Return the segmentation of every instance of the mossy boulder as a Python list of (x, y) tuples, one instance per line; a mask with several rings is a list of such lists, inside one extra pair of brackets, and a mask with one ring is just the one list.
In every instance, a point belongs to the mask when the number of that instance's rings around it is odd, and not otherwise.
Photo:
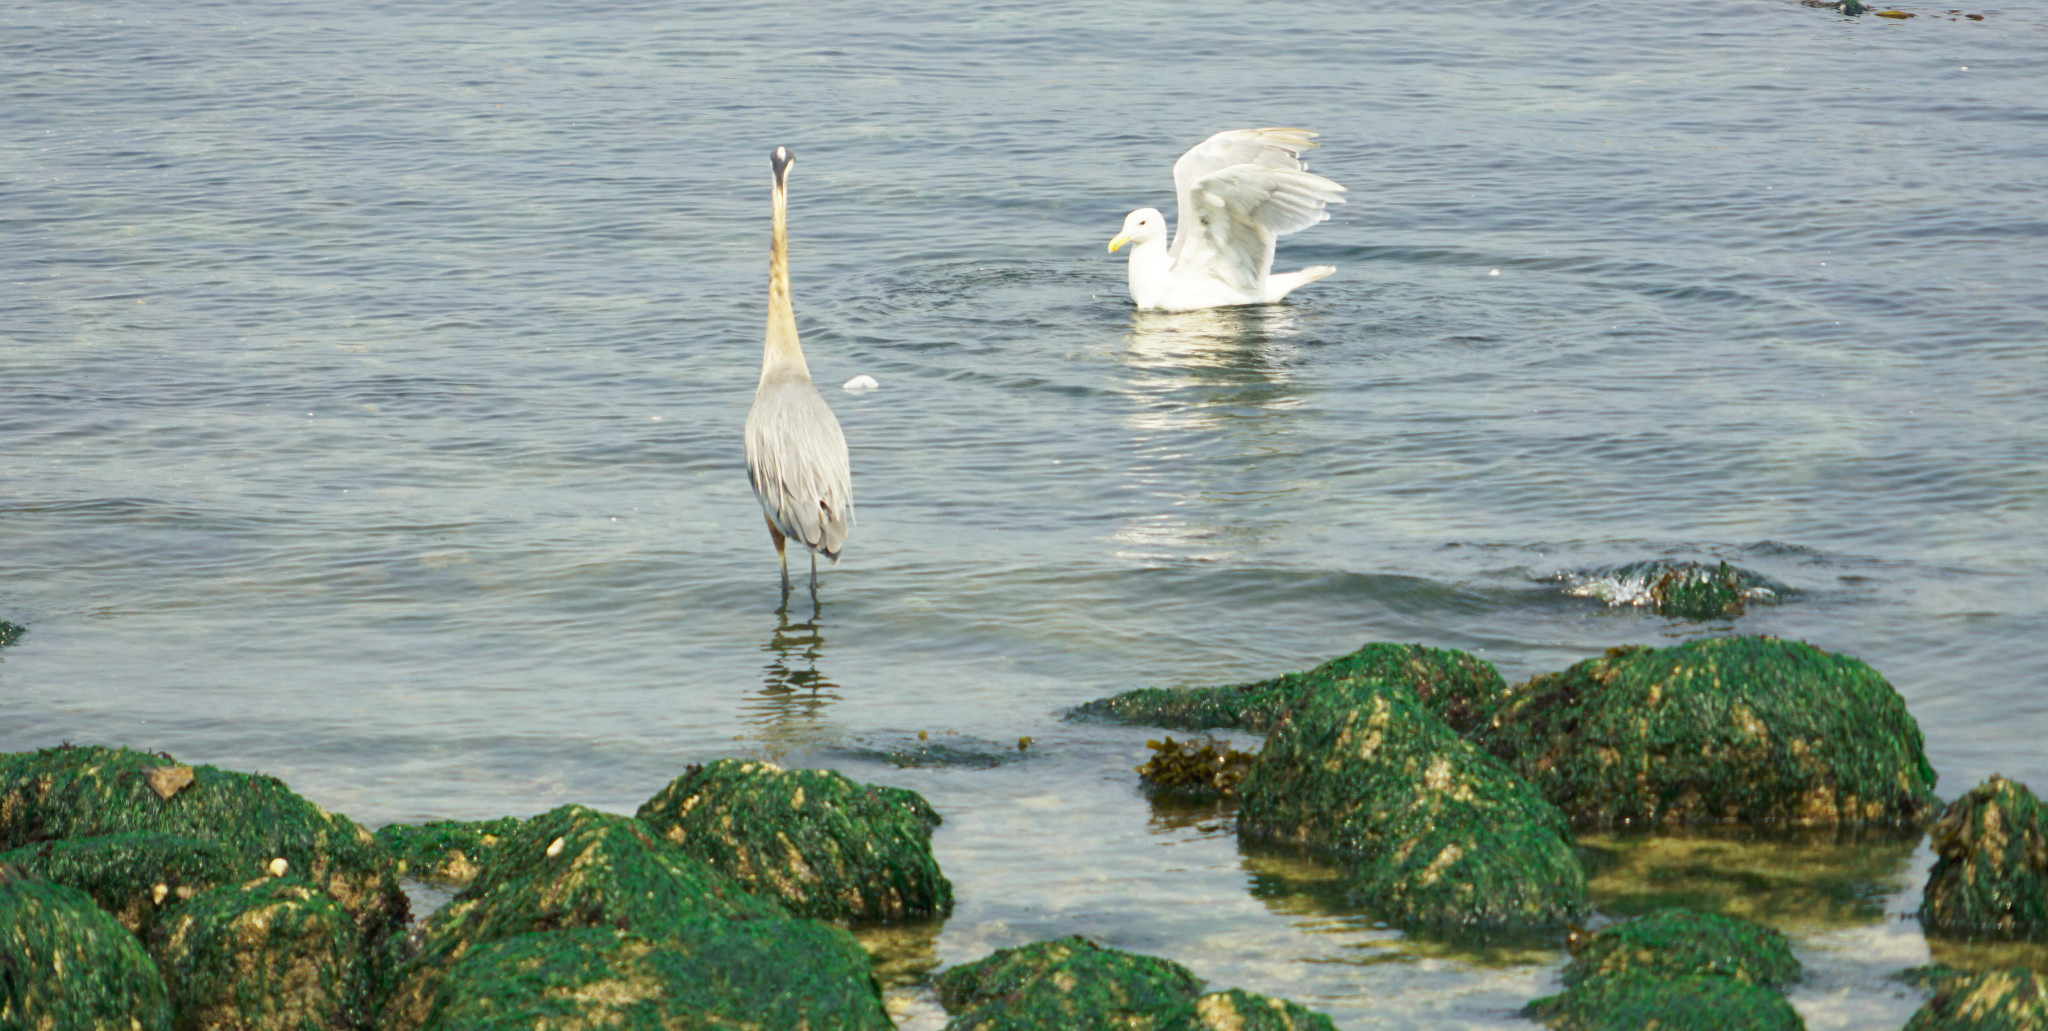
[(1335, 1025), (1328, 1016), (1287, 1000), (1273, 998), (1236, 989), (1210, 993), (1196, 998), (1190, 1007), (1166, 1026), (1169, 1031), (1335, 1031)]
[(55, 840), (128, 833), (154, 833), (201, 840), (227, 847), (241, 860), (267, 869), (276, 858), (285, 860), (289, 871), (318, 885), (351, 913), (368, 941), (378, 941), (409, 918), (408, 905), (389, 855), (365, 829), (294, 794), (276, 777), (223, 770), (209, 765), (186, 766), (167, 756), (116, 748), (63, 746), (34, 752), (0, 755), (0, 852)]
[(983, 959), (944, 971), (934, 983), (940, 1003), (953, 1015), (947, 1031), (1030, 1031), (1059, 1027), (1068, 1031), (1146, 1031), (1166, 1028), (1166, 1022), (1201, 994), (1202, 982), (1191, 971), (1172, 961), (1104, 947), (1084, 938), (1074, 936), (1002, 949)]
[(1255, 757), (1251, 754), (1231, 748), (1225, 743), (1209, 739), (1177, 742), (1169, 736), (1162, 741), (1147, 741), (1154, 754), (1136, 770), (1145, 786), (1157, 794), (1175, 795), (1191, 799), (1231, 798), (1236, 796), (1244, 777)]
[(1586, 883), (1565, 818), (1504, 764), (1457, 735), (1406, 690), (1371, 680), (1329, 686), (1310, 695), (1272, 732), (1240, 789), (1239, 836), (1302, 847), (1330, 854), (1351, 868), (1350, 897), (1398, 927), (1434, 932), (1513, 933), (1556, 928), (1579, 917), (1586, 909)]
[(2048, 940), (2048, 813), (2034, 794), (2023, 785), (1995, 775), (1947, 807), (1929, 828), (1928, 837), (1938, 857), (1924, 891), (1919, 916), (1930, 933), (1966, 939)]
[(771, 763), (727, 759), (692, 768), (640, 807), (637, 816), (669, 843), (732, 877), (756, 893), (777, 899), (797, 915), (860, 922), (926, 918), (951, 912), (953, 888), (937, 866), (929, 838), (940, 817), (923, 798), (910, 790), (858, 783), (832, 770), (783, 769)]
[(1249, 683), (1201, 688), (1141, 688), (1078, 706), (1070, 716), (1187, 730), (1234, 728), (1262, 732), (1272, 729), (1294, 704), (1324, 687), (1359, 681), (1379, 681), (1406, 686), (1431, 710), (1461, 734), (1480, 721), (1507, 686), (1492, 665), (1468, 653), (1419, 645), (1376, 642), (1309, 670)]
[(1664, 977), (1717, 976), (1779, 989), (1798, 979), (1803, 971), (1783, 934), (1771, 928), (1724, 916), (1679, 909), (1669, 909), (1606, 927), (1586, 938), (1563, 972), (1563, 983), (1570, 988), (1594, 979), (1638, 971)]
[(265, 878), (244, 884), (224, 886), (202, 893), (178, 908), (165, 925), (155, 952), (174, 1007), (176, 1031), (324, 1031), (357, 1025), (363, 1016), (368, 973), (352, 916), (323, 891), (301, 878)]
[(26, 630), (21, 626), (0, 619), (0, 647), (4, 647), (15, 643)]
[(1710, 975), (1665, 977), (1642, 971), (1629, 971), (1618, 975), (1594, 978), (1558, 995), (1536, 1000), (1526, 1008), (1525, 1015), (1559, 1031), (1804, 1031), (1804, 1021), (1783, 997), (1769, 989), (1728, 977)]
[(1670, 822), (1779, 822), (1798, 825), (1904, 825), (1923, 820), (1933, 806), (1935, 774), (1926, 759), (1921, 731), (1896, 691), (1869, 665), (1798, 642), (1749, 636), (1703, 639), (1667, 648), (1625, 647), (1516, 687), (1472, 738), (1511, 765), (1580, 826)]
[(434, 821), (417, 825), (391, 824), (378, 829), (373, 836), (393, 855), (399, 874), (427, 883), (459, 888), (468, 885), (475, 877), (488, 853), (503, 839), (518, 829), (522, 821), (514, 816), (480, 821)]
[(1912, 1016), (1903, 1031), (2037, 1031), (2048, 1026), (2048, 978), (2021, 967), (1940, 979), (1936, 983), (1934, 997)]
[(226, 844), (179, 835), (154, 832), (133, 832), (46, 841), (0, 854), (0, 864), (13, 865), (27, 874), (82, 890), (130, 931), (146, 937), (165, 913), (206, 889), (266, 875), (261, 862)]
[(169, 1031), (171, 1012), (163, 979), (135, 936), (81, 891), (0, 867), (0, 1028), (34, 1031)]
[(603, 927), (631, 931), (658, 941), (675, 925), (698, 917), (767, 918), (788, 915), (778, 903), (754, 896), (732, 879), (658, 838), (639, 820), (571, 804), (525, 821), (493, 849), (469, 886), (426, 921), (418, 933), (421, 948), (399, 965), (378, 1009), (382, 1031), (406, 1031), (423, 1026), (444, 974), (468, 953), (490, 943), (523, 934), (564, 929)]
[(1053, 1027), (1068, 1031), (1335, 1031), (1328, 1017), (1291, 1002), (1237, 990), (1202, 994), (1202, 981), (1178, 962), (1107, 948), (1077, 935), (999, 950), (980, 960), (944, 971), (934, 982), (939, 1001), (953, 1016), (946, 1031), (1035, 1031)]
[(806, 1029), (813, 1031), (889, 1031), (892, 1027), (864, 951), (845, 929), (806, 919), (773, 917), (760, 919), (695, 918), (676, 925), (657, 938), (604, 926), (517, 935), (482, 945), (455, 964), (437, 987), (420, 1026), (429, 1031), (524, 1031), (535, 1028), (606, 1028), (615, 1031), (672, 1031), (679, 1028)]

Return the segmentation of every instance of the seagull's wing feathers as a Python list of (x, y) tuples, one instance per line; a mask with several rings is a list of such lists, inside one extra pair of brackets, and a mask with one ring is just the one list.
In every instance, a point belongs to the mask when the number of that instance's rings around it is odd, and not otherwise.
[(1218, 133), (1186, 152), (1174, 165), (1178, 227), (1172, 246), (1177, 253), (1191, 218), (1190, 192), (1196, 182), (1214, 173), (1233, 166), (1246, 164), (1290, 171), (1305, 171), (1307, 166), (1300, 158), (1301, 152), (1320, 146), (1313, 141), (1318, 133), (1294, 128), (1235, 129)]
[(1204, 269), (1226, 283), (1243, 290), (1256, 289), (1271, 269), (1276, 238), (1328, 220), (1327, 204), (1342, 203), (1344, 188), (1331, 180), (1310, 173), (1246, 163), (1229, 166), (1193, 182), (1182, 200), (1182, 221), (1175, 262), (1175, 271)]

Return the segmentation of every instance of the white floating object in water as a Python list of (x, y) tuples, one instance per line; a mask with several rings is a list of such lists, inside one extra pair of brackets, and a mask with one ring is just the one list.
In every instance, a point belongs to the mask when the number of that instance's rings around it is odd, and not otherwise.
[(876, 389), (880, 384), (871, 375), (861, 374), (850, 379), (843, 384), (843, 389), (852, 392), (858, 392)]
[(1500, 270), (1496, 268), (1489, 271), (1489, 276), (1500, 276)]

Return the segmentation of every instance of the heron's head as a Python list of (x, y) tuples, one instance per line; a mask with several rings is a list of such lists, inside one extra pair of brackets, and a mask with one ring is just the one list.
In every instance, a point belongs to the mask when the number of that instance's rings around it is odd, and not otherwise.
[(771, 165), (776, 182), (781, 183), (785, 181), (788, 168), (793, 164), (794, 156), (786, 146), (777, 146), (771, 154)]
[(1125, 219), (1121, 232), (1109, 242), (1108, 251), (1114, 252), (1127, 242), (1142, 245), (1165, 238), (1166, 232), (1164, 215), (1158, 210), (1151, 207), (1132, 211)]

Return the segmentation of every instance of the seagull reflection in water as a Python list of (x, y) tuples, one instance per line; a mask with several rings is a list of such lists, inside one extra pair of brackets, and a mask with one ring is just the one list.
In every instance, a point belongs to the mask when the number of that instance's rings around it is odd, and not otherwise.
[(1127, 363), (1137, 368), (1235, 369), (1249, 371), (1274, 380), (1283, 379), (1287, 362), (1296, 348), (1290, 341), (1301, 334), (1296, 312), (1288, 306), (1262, 305), (1174, 312), (1134, 310), (1130, 330), (1125, 337)]
[(820, 671), (819, 664), (825, 645), (821, 605), (813, 600), (807, 620), (793, 619), (787, 604), (776, 611), (777, 625), (762, 650), (773, 658), (763, 669), (763, 684), (755, 699), (745, 706), (749, 721), (760, 727), (764, 739), (780, 744), (793, 744), (816, 739), (823, 734), (823, 713), (839, 699), (838, 686)]

